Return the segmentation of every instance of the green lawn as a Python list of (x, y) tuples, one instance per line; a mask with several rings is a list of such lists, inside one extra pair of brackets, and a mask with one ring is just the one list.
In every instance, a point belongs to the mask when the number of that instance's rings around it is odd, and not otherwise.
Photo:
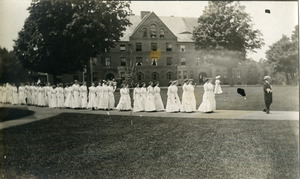
[(69, 114), (65, 113), (58, 116), (24, 125), (6, 129), (0, 131), (1, 174), (3, 178), (223, 178), (285, 178), (294, 179), (299, 178), (298, 144), (299, 134), (298, 121), (248, 120), (236, 120), (192, 119), (116, 116), (110, 116), (86, 114)]
[[(262, 110), (264, 107), (264, 100), (262, 86), (234, 86), (236, 87), (223, 86), (222, 89), (224, 93), (219, 95), (216, 95), (216, 99), (217, 109), (222, 110)], [(298, 86), (273, 86), (273, 102), (271, 106), (271, 110), (278, 111), (299, 111), (299, 90)], [(197, 103), (197, 109), (202, 101), (203, 91), (203, 86), (197, 86), (195, 90), (196, 101)], [(164, 105), (166, 105), (167, 97), (166, 92), (167, 94), (167, 89), (162, 87), (161, 94)], [(237, 88), (243, 88), (246, 92), (246, 101), (241, 96), (237, 94)], [(115, 94), (116, 101), (116, 105), (120, 98), (119, 92), (118, 90)], [(182, 93), (182, 89), (180, 86), (178, 93), (181, 99)], [(131, 97), (133, 91), (131, 89)]]

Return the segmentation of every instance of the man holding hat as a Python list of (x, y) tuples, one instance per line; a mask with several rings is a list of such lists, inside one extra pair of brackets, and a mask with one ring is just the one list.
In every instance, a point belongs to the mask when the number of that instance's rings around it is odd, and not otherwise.
[(270, 84), (270, 81), (271, 77), (269, 76), (265, 76), (264, 79), (264, 83), (263, 87), (264, 95), (265, 105), (265, 109), (263, 111), (267, 113), (265, 114), (269, 114), (270, 112), (270, 106), (272, 102), (272, 88)]

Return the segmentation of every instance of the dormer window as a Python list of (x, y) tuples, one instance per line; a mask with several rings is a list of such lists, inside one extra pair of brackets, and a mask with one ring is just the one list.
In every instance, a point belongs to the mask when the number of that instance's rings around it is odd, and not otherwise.
[(152, 24), (150, 28), (150, 34), (151, 38), (155, 38), (157, 33), (157, 29), (156, 25)]
[(147, 37), (147, 29), (145, 28), (143, 28), (143, 37)]
[(165, 36), (164, 29), (161, 28), (160, 31), (160, 38), (164, 38)]

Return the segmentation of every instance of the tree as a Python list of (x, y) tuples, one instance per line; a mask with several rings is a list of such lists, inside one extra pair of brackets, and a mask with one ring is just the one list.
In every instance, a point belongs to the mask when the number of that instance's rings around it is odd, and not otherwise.
[(28, 80), (29, 74), (28, 76), (28, 71), (25, 69), (23, 67), (17, 59), (17, 58), (14, 52), (12, 51), (7, 51), (7, 49), (5, 48), (1, 48), (0, 46), (0, 62), (1, 66), (0, 75), (0, 83), (7, 83), (5, 82), (14, 83), (20, 84), (18, 83)]
[(193, 39), (195, 43), (195, 50), (207, 50), (207, 54), (208, 53), (214, 56), (218, 55), (221, 57), (214, 60), (214, 62), (222, 65), (226, 65), (228, 69), (228, 75), (231, 86), (233, 84), (232, 77), (232, 70), (238, 63), (238, 61), (242, 61), (246, 59), (246, 55), (247, 51), (253, 51), (258, 48), (260, 48), (264, 44), (263, 41), (261, 32), (258, 30), (254, 30), (252, 25), (250, 16), (245, 11), (245, 6), (240, 5), (239, 2), (227, 1), (210, 1), (205, 9), (201, 15), (198, 20), (198, 26), (194, 28), (193, 35)]
[(294, 31), (292, 37), (293, 40), (291, 42), (290, 38), (285, 35), (283, 35), (281, 39), (270, 46), (270, 48), (266, 53), (266, 55), (268, 63), (272, 65), (274, 70), (274, 73), (284, 73), (285, 75), (286, 80), (287, 84), (297, 83), (298, 69), (298, 38), (298, 26), (296, 26)]
[(90, 71), (89, 73), (90, 58), (94, 57), (98, 54), (113, 47), (122, 35), (125, 29), (130, 23), (127, 18), (130, 13), (128, 2), (92, 0), (79, 1), (73, 0), (67, 1), (40, 1), (33, 3), (29, 9), (30, 14), (24, 25), (23, 29), (19, 33), (19, 38), (15, 41), (15, 45), (14, 49), (18, 57), (24, 66), (32, 71), (49, 73), (55, 75), (65, 73), (72, 73), (86, 69), (88, 70), (88, 81), (90, 84)]

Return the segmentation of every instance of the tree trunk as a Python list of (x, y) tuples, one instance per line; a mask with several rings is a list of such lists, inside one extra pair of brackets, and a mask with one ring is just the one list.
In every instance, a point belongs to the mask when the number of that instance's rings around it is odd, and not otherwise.
[(90, 58), (88, 58), (86, 66), (87, 66), (87, 87), (90, 87), (91, 85), (91, 71)]

